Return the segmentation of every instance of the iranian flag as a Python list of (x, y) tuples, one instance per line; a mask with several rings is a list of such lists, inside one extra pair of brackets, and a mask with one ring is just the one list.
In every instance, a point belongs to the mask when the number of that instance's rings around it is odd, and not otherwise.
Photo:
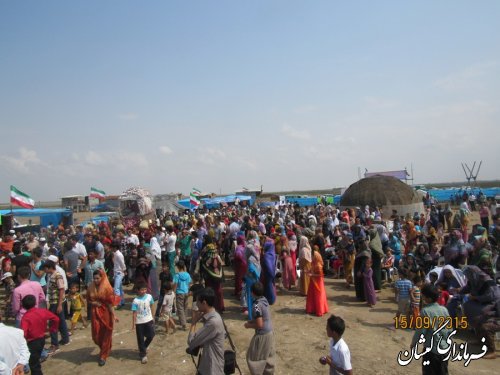
[(91, 192), (90, 197), (93, 198), (102, 199), (106, 197), (106, 193), (104, 191), (97, 189), (93, 187), (91, 187)]
[(11, 185), (10, 188), (10, 203), (19, 206), (26, 208), (33, 209), (35, 205), (35, 201), (28, 195), (21, 191), (16, 188), (15, 186)]
[(194, 206), (194, 207), (198, 207), (200, 204), (200, 199), (201, 191), (195, 188), (193, 188), (191, 193), (190, 194), (190, 204)]

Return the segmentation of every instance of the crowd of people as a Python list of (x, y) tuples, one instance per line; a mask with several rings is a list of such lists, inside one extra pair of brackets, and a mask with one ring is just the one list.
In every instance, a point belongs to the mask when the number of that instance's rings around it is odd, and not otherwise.
[[(7, 232), (0, 243), (1, 259), (1, 278), (5, 288), (4, 320), (12, 319), (15, 326), (23, 330), (30, 354), (29, 366), (33, 374), (42, 374), (40, 362), (69, 344), (79, 322), (85, 327), (90, 322), (93, 340), (100, 349), (98, 364), (103, 367), (112, 350), (113, 327), (118, 318), (114, 312), (127, 306), (123, 286), (131, 284), (135, 297), (131, 305), (132, 327), (136, 333), (140, 362), (147, 363), (147, 349), (154, 338), (158, 322), (164, 322), (166, 331), (187, 330), (189, 350), (203, 347), (198, 369), (201, 374), (224, 374), (224, 346), (225, 328), (222, 317), (225, 310), (223, 287), (229, 283), (247, 321), (244, 327), (256, 330), (247, 352), (247, 364), (252, 374), (272, 374), (275, 368), (275, 353), (271, 310), (280, 289), (306, 296), (305, 313), (321, 317), (329, 311), (324, 280), (326, 274), (344, 275), (347, 288), (353, 287), (357, 298), (376, 308), (377, 296), (383, 285), (382, 275), (387, 282), (395, 281), (398, 316), (420, 315), (426, 312), (423, 302), (440, 302), (452, 317), (463, 313), (480, 336), (485, 336), (489, 357), (495, 357), (494, 333), (500, 329), (500, 292), (496, 283), (500, 211), (488, 212), (488, 222), (469, 227), (470, 207), (465, 199), (456, 213), (450, 208), (431, 204), (424, 213), (401, 216), (394, 210), (388, 221), (379, 207), (369, 207), (341, 210), (334, 206), (321, 204), (307, 208), (290, 205), (263, 208), (232, 206), (214, 210), (167, 214), (154, 220), (144, 221), (137, 227), (125, 228), (121, 225), (57, 226), (44, 227), (38, 235)], [(332, 373), (350, 373), (352, 369), (347, 345), (341, 339), (345, 327), (342, 319), (332, 315), (327, 324), (327, 335), (332, 338), (330, 354), (320, 361), (330, 366)], [(44, 350), (46, 322), (50, 322), (50, 346)], [(227, 278), (227, 269), (234, 271), (234, 278)], [(434, 301), (435, 290), (439, 297)]]

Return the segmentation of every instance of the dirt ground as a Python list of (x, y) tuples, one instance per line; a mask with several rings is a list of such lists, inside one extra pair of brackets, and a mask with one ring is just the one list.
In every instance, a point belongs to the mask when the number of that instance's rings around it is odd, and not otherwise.
[[(342, 316), (346, 320), (347, 326), (344, 337), (351, 350), (353, 370), (355, 374), (421, 374), (420, 361), (411, 363), (403, 368), (398, 365), (397, 358), (399, 351), (409, 347), (412, 335), (412, 331), (390, 330), (396, 311), (392, 290), (388, 285), (378, 296), (378, 304), (370, 310), (365, 303), (357, 301), (354, 296), (354, 290), (345, 288), (343, 280), (327, 278), (325, 284), (331, 313)], [(163, 326), (157, 328), (157, 334), (150, 347), (148, 364), (143, 365), (139, 362), (135, 333), (130, 330), (132, 316), (131, 312), (125, 309), (117, 312), (120, 322), (116, 324), (112, 353), (105, 367), (101, 368), (97, 366), (98, 350), (91, 340), (89, 328), (76, 331), (71, 343), (43, 364), (44, 371), (48, 374), (62, 373), (67, 374), (148, 374), (152, 373), (167, 374), (174, 371), (178, 374), (195, 374), (194, 367), (189, 355), (185, 354), (187, 332), (178, 331), (174, 334), (165, 335)], [(328, 353), (328, 340), (324, 331), (329, 313), (321, 318), (305, 314), (305, 298), (298, 295), (296, 291), (279, 291), (277, 302), (272, 308), (272, 315), (276, 342), (277, 356), (276, 374), (303, 374), (328, 373), (328, 369), (317, 362), (319, 357)], [(246, 349), (253, 334), (252, 330), (242, 328), (246, 318), (241, 314), (237, 301), (230, 296), (232, 280), (228, 274), (225, 291), (227, 310), (223, 316), (237, 348), (237, 358), (244, 375), (249, 373), (245, 361)], [(500, 363), (498, 359), (473, 361), (466, 369), (462, 362), (450, 363), (450, 374), (491, 374)], [(480, 352), (477, 340), (469, 333), (462, 333), (459, 338), (473, 344), (471, 351), (475, 353)], [(128, 293), (127, 303), (131, 301), (132, 296)]]

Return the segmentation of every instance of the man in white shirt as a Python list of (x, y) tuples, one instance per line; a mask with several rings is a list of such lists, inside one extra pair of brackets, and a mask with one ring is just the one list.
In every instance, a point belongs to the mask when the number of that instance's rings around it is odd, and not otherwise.
[(330, 366), (330, 375), (353, 375), (349, 349), (342, 337), (345, 330), (345, 323), (343, 319), (337, 316), (331, 315), (327, 322), (326, 330), (327, 336), (331, 338), (329, 348), (329, 356), (319, 358), (321, 364)]
[(125, 304), (122, 281), (125, 275), (126, 267), (124, 257), (120, 250), (120, 243), (116, 241), (112, 241), (111, 248), (114, 254), (113, 257), (113, 262), (114, 266), (113, 270), (114, 276), (114, 294), (119, 297), (120, 301), (117, 307), (118, 309), (122, 308)]
[(16, 328), (7, 326), (0, 322), (0, 374), (24, 375), (24, 367), (28, 364), (30, 356), (29, 348), (25, 339), (23, 330)]

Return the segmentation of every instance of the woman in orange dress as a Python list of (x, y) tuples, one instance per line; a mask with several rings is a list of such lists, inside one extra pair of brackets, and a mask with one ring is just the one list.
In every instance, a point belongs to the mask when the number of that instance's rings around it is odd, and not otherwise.
[(316, 250), (316, 245), (313, 253), (312, 266), (310, 274), (310, 281), (307, 295), (306, 306), (306, 313), (310, 314), (314, 314), (319, 317), (328, 312), (329, 308), (324, 285), (323, 262), (320, 252)]
[(104, 366), (111, 350), (112, 344), (112, 338), (114, 322), (119, 320), (115, 318), (113, 305), (115, 300), (113, 289), (110, 284), (104, 270), (100, 269), (93, 272), (93, 281), (89, 286), (87, 293), (87, 302), (91, 309), (91, 314), (92, 338), (95, 344), (99, 346), (100, 350), (98, 366)]

